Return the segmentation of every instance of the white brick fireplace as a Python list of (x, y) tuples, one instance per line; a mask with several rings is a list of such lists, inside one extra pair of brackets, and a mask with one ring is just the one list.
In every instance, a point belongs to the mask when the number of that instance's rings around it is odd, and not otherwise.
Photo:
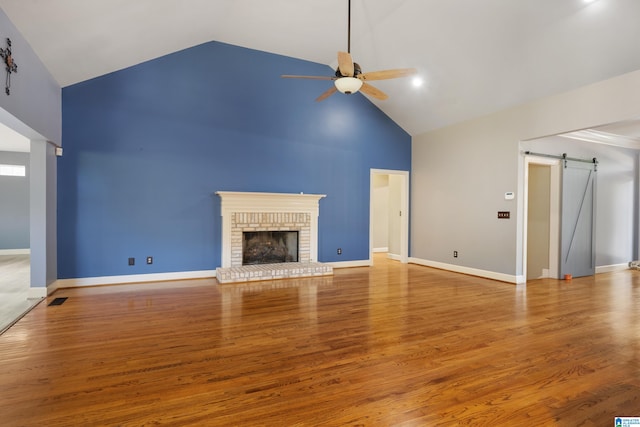
[[(332, 267), (317, 263), (319, 200), (326, 195), (310, 194), (238, 192), (219, 191), (215, 193), (221, 198), (222, 233), (221, 268), (217, 268), (216, 277), (221, 283), (317, 275), (332, 274)], [(298, 262), (291, 263), (242, 266), (243, 233), (249, 231), (298, 231)]]

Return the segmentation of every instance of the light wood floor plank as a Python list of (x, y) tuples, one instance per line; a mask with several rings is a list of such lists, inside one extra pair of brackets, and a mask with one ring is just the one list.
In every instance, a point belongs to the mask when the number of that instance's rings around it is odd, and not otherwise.
[(333, 277), (294, 279), (247, 285), (221, 285), (209, 280), (59, 290), (49, 298), (69, 297), (62, 306), (39, 305), (0, 337), (0, 412), (2, 426), (140, 425), (252, 425), (285, 426), (397, 425), (410, 426), (464, 425), (612, 426), (614, 416), (640, 416), (640, 271), (625, 271), (563, 281), (544, 279), (520, 286), (389, 261), (377, 254), (373, 268), (336, 269)]

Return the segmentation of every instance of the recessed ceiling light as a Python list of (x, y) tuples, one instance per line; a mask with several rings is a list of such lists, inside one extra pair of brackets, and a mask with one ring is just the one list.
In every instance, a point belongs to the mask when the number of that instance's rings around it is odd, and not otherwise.
[(417, 88), (423, 86), (424, 82), (424, 79), (421, 77), (417, 76), (412, 79), (412, 85)]

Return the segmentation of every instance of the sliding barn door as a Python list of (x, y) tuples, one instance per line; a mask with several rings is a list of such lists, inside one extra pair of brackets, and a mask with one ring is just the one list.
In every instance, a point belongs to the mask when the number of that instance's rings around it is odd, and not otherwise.
[(596, 182), (596, 165), (592, 163), (578, 162), (568, 160), (563, 162), (565, 166), (562, 170), (562, 196), (560, 262), (560, 277), (563, 278), (567, 274), (577, 277), (595, 275), (595, 204)]

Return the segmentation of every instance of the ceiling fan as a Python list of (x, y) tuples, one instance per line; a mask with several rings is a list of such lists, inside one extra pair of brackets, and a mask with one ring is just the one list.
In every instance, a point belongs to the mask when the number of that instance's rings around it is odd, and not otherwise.
[(352, 94), (360, 91), (377, 99), (382, 100), (386, 100), (388, 95), (366, 82), (368, 81), (383, 80), (409, 76), (414, 74), (418, 71), (413, 68), (393, 69), (363, 73), (360, 65), (354, 62), (351, 56), (350, 51), (351, 15), (351, 0), (348, 0), (348, 41), (347, 52), (338, 51), (338, 67), (335, 72), (335, 76), (314, 76), (292, 75), (282, 75), (281, 78), (291, 78), (325, 80), (330, 80), (334, 81), (334, 85), (318, 97), (316, 101), (321, 101), (332, 95), (337, 91), (347, 94)]

